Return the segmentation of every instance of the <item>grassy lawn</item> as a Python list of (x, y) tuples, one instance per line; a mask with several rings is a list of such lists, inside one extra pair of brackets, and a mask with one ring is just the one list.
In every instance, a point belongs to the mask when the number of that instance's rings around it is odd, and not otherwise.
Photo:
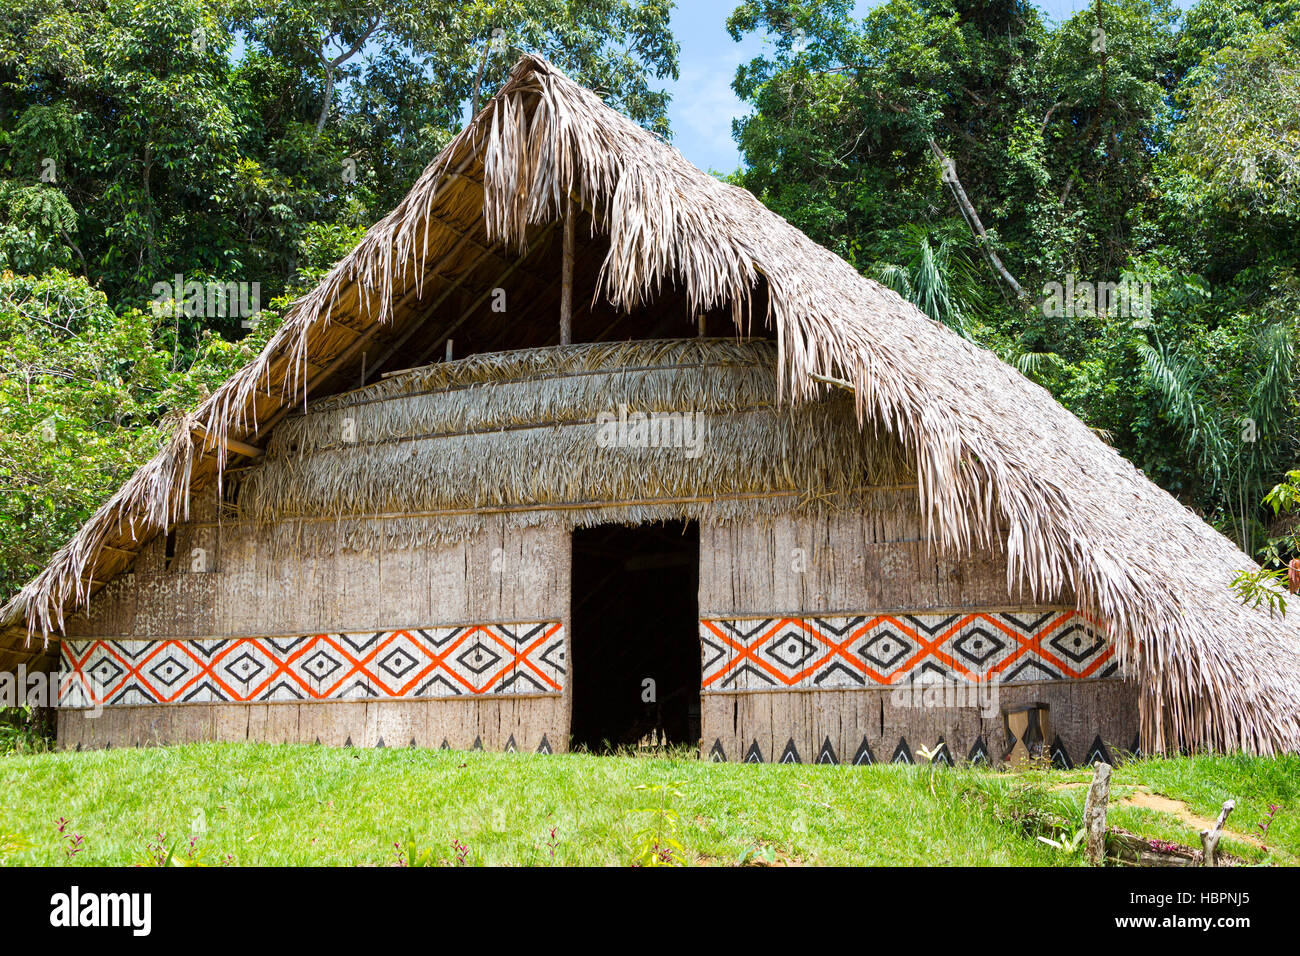
[[(1026, 823), (1042, 813), (1078, 822), (1089, 772), (999, 772), (897, 766), (847, 767), (716, 764), (681, 758), (510, 755), (417, 750), (363, 750), (267, 745), (206, 744), (179, 747), (0, 757), (0, 861), (12, 864), (118, 865), (145, 862), (159, 843), (206, 863), (246, 865), (390, 865), (398, 860), (398, 843), (408, 857), (473, 865), (627, 865), (645, 843), (636, 833), (659, 817), (637, 810), (662, 804), (675, 813), (687, 863), (733, 864), (750, 850), (779, 864), (1076, 865), (1079, 858), (1037, 840)], [(1143, 835), (1199, 846), (1195, 823), (1178, 814), (1214, 817), (1225, 798), (1238, 801), (1222, 849), (1252, 862), (1293, 865), (1300, 856), (1300, 758), (1203, 757), (1135, 762), (1116, 768), (1111, 821)], [(1149, 793), (1182, 802), (1179, 811), (1115, 802)], [(1249, 839), (1272, 805), (1278, 805), (1265, 846)], [(635, 787), (676, 783), (680, 796)], [(83, 848), (68, 857), (76, 835)]]

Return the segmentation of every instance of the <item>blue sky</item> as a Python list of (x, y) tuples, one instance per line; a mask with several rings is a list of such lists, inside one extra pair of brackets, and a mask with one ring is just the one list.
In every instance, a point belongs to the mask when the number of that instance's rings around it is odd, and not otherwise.
[[(740, 158), (731, 134), (731, 120), (747, 111), (730, 88), (737, 66), (762, 52), (764, 40), (751, 34), (740, 43), (733, 42), (725, 28), (726, 19), (738, 5), (738, 0), (678, 0), (671, 22), (673, 32), (681, 47), (679, 81), (665, 85), (674, 96), (668, 112), (675, 144), (687, 159), (703, 169), (729, 173), (739, 166)], [(1053, 20), (1061, 20), (1090, 5), (1092, 0), (1045, 0), (1037, 4)], [(877, 3), (863, 0), (855, 8), (859, 16)], [(1187, 0), (1178, 0), (1178, 6), (1187, 7)]]

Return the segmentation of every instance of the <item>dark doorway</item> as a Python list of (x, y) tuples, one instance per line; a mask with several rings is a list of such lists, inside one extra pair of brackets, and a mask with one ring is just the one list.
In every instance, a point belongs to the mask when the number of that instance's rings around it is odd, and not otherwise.
[(696, 523), (680, 521), (632, 527), (605, 525), (574, 531), (570, 650), (572, 674), (572, 747), (603, 751), (652, 742), (694, 746), (699, 743), (701, 659), (698, 631), (699, 532)]

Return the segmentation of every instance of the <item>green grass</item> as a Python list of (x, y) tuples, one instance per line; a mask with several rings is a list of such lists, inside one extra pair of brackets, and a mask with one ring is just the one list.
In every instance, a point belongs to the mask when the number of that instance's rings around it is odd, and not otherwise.
[[(397, 860), (396, 842), (411, 853), (455, 862), (454, 840), (466, 846), (469, 865), (627, 864), (635, 855), (634, 834), (649, 822), (638, 809), (655, 804), (656, 796), (635, 786), (677, 782), (684, 796), (670, 801), (681, 820), (680, 838), (691, 864), (730, 864), (754, 847), (772, 847), (778, 861), (794, 864), (1067, 865), (1079, 860), (1044, 844), (1021, 826), (1025, 807), (1038, 806), (1067, 819), (1079, 820), (1084, 792), (1089, 773), (1015, 773), (880, 766), (867, 768), (721, 764), (681, 758), (510, 755), (418, 750), (363, 750), (267, 745), (206, 744), (179, 747), (0, 757), (0, 860), (12, 864), (65, 864), (70, 835), (83, 835), (84, 848), (71, 859), (76, 866), (142, 863), (158, 833), (184, 848), (199, 815), (205, 824), (193, 856), (210, 864), (229, 858), (238, 865), (388, 865)], [(1192, 811), (1213, 817), (1223, 799), (1238, 800), (1229, 829), (1250, 832), (1272, 804), (1279, 805), (1266, 851), (1240, 839), (1225, 839), (1222, 848), (1255, 862), (1293, 864), (1300, 855), (1300, 758), (1259, 759), (1211, 757), (1140, 761), (1117, 768), (1116, 800), (1138, 785), (1186, 802)], [(1142, 834), (1198, 845), (1195, 831), (1168, 814), (1116, 805), (1111, 821)]]

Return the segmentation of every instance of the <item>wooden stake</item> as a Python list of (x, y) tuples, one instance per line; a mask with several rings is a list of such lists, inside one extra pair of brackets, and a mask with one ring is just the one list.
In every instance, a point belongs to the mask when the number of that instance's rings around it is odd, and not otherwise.
[(814, 380), (839, 388), (849, 391), (855, 391), (855, 386), (848, 381), (815, 373), (810, 373), (810, 377)]
[(1212, 829), (1200, 831), (1203, 853), (1202, 866), (1209, 867), (1217, 867), (1217, 845), (1220, 839), (1229, 814), (1235, 809), (1235, 801), (1229, 800), (1222, 803), (1221, 812)]
[[(240, 454), (252, 458), (257, 458), (264, 455), (264, 450), (256, 446), (230, 438), (226, 438), (223, 443), (229, 452)], [(203, 427), (195, 425), (193, 429), (194, 433), (202, 439), (206, 439), (209, 433)]]
[(572, 202), (566, 198), (563, 240), (560, 330), (560, 345), (569, 345), (572, 341), (572, 309), (574, 242), (574, 220)]
[(1106, 857), (1107, 809), (1112, 768), (1109, 764), (1099, 761), (1094, 764), (1095, 773), (1086, 797), (1084, 812), (1084, 824), (1086, 831), (1086, 855), (1091, 865), (1101, 865)]
[(445, 361), (449, 362), (453, 361), (454, 351), (454, 341), (449, 337), (446, 342)]

